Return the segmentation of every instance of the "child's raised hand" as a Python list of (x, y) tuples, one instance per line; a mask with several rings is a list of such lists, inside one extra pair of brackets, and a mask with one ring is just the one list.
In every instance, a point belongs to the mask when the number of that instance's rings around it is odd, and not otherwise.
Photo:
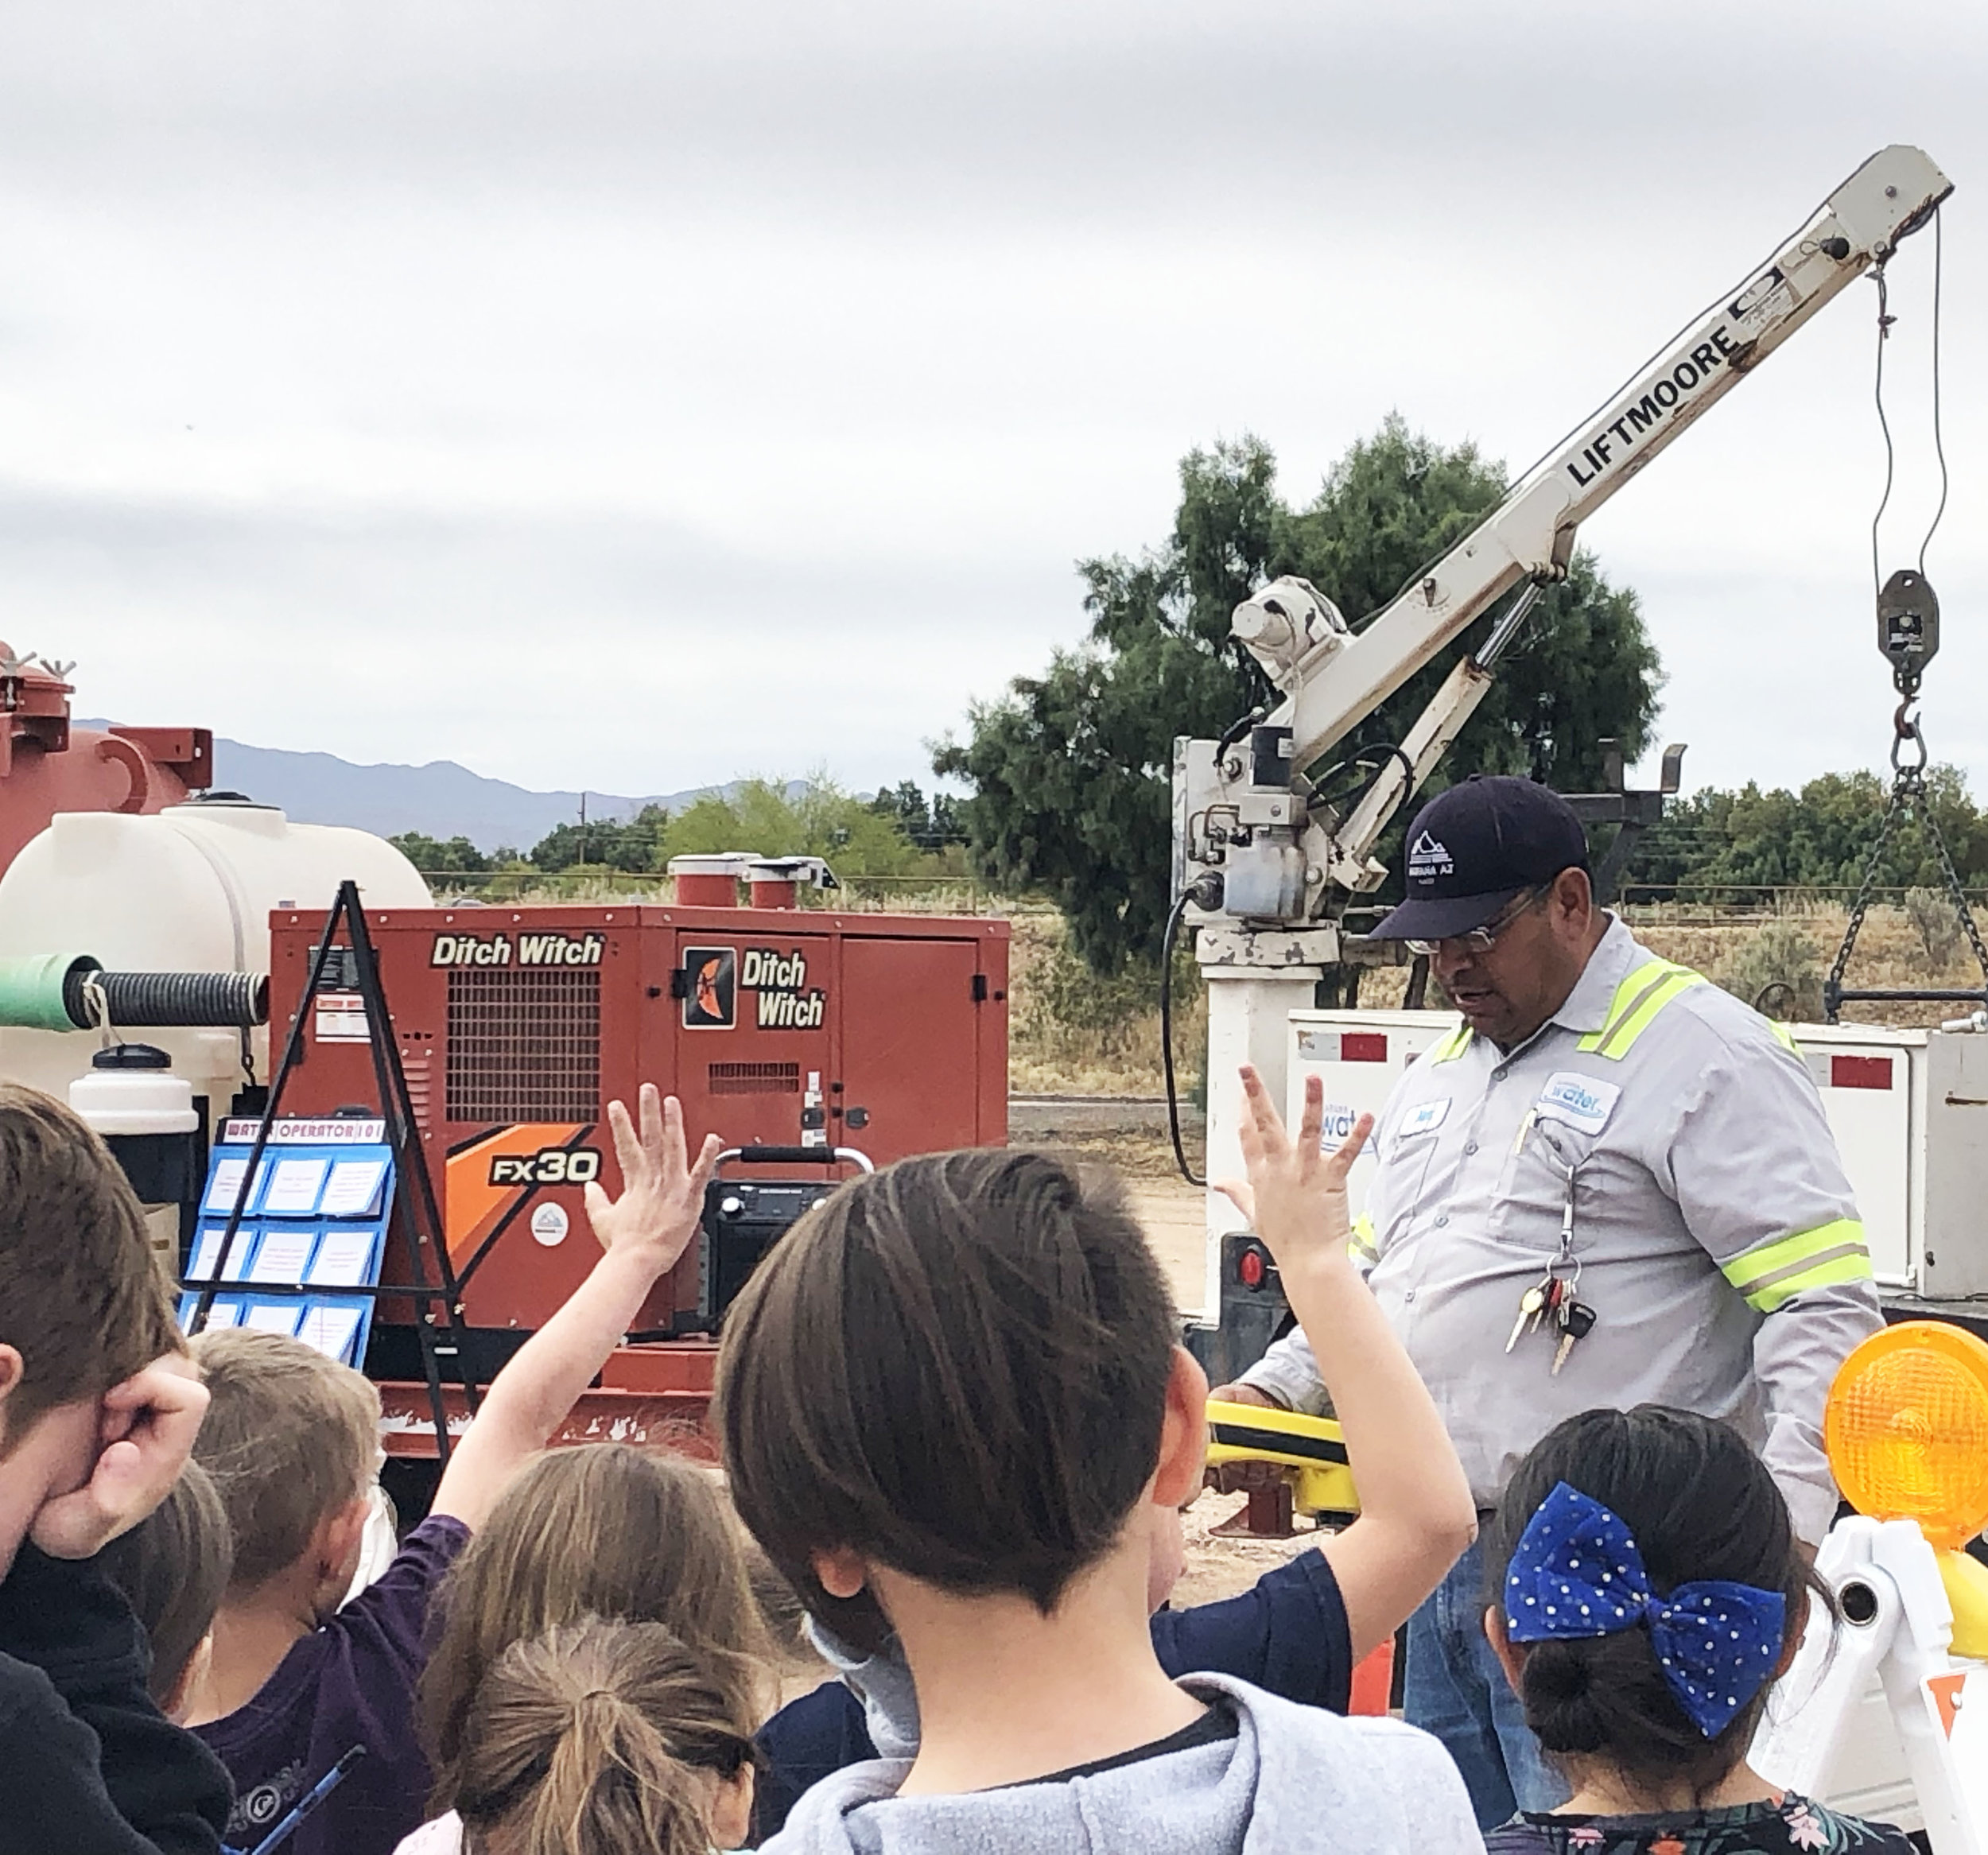
[(182, 1353), (165, 1356), (103, 1395), (99, 1435), (103, 1446), (89, 1479), (81, 1488), (47, 1502), (37, 1512), (29, 1535), (39, 1549), (54, 1558), (85, 1559), (146, 1518), (165, 1499), (184, 1467), (210, 1399), (193, 1362)]
[(1248, 1175), (1248, 1182), (1217, 1182), (1269, 1248), (1282, 1271), (1318, 1262), (1345, 1263), (1351, 1225), (1347, 1178), (1373, 1126), (1373, 1116), (1362, 1114), (1345, 1141), (1330, 1157), (1322, 1153), (1322, 1081), (1316, 1074), (1307, 1078), (1303, 1113), (1295, 1142), (1291, 1139), (1256, 1071), (1247, 1065), (1240, 1070), (1244, 1098), (1239, 1139)]
[(598, 1182), (588, 1182), (584, 1192), (588, 1221), (603, 1248), (612, 1253), (631, 1253), (650, 1265), (658, 1277), (675, 1265), (698, 1227), (705, 1191), (723, 1143), (716, 1135), (707, 1136), (694, 1166), (689, 1162), (681, 1104), (676, 1097), (662, 1098), (654, 1084), (643, 1084), (639, 1094), (639, 1135), (623, 1102), (612, 1101), (608, 1114), (624, 1186), (620, 1197), (611, 1200)]

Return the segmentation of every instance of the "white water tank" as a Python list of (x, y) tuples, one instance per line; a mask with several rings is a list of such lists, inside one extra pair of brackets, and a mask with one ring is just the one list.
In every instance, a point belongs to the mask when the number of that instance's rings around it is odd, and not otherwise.
[[(280, 809), (229, 798), (191, 801), (147, 817), (95, 811), (58, 813), (0, 875), (0, 957), (42, 953), (91, 954), (110, 971), (270, 972), (269, 914), (275, 908), (328, 910), (341, 880), (355, 879), (368, 909), (427, 906), (431, 898), (409, 860), (382, 839), (354, 829), (292, 824)], [(0, 1075), (65, 1098), (71, 1082), (90, 1074), (96, 1034), (0, 1027)], [(239, 1030), (146, 1029), (143, 1040), (169, 1051), (174, 1072), (210, 1100), (210, 1115), (217, 1120), (245, 1080)], [(257, 1080), (270, 1081), (267, 1030), (250, 1032)]]

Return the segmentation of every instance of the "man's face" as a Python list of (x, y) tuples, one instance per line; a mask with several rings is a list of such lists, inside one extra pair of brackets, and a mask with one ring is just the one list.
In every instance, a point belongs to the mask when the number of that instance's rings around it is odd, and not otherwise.
[(1489, 949), (1474, 950), (1462, 938), (1439, 942), (1431, 957), (1431, 972), (1471, 1029), (1507, 1050), (1531, 1038), (1564, 1003), (1586, 964), (1594, 914), (1586, 876), (1578, 871), (1567, 871), (1532, 900), (1521, 903)]

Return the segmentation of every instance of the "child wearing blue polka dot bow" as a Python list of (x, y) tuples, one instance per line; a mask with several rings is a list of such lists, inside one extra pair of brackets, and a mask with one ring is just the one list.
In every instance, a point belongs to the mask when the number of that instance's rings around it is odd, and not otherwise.
[(1745, 1755), (1773, 1685), (1793, 1659), (1813, 1594), (1828, 1601), (1797, 1544), (1782, 1497), (1765, 1468), (1728, 1426), (1695, 1414), (1647, 1405), (1629, 1411), (1594, 1410), (1563, 1422), (1533, 1449), (1512, 1476), (1486, 1541), (1486, 1632), (1541, 1745), (1574, 1790), (1559, 1810), (1524, 1813), (1486, 1836), (1488, 1855), (1909, 1855), (1912, 1844), (1898, 1829), (1842, 1816), (1808, 1799), (1776, 1791), (1749, 1768)]

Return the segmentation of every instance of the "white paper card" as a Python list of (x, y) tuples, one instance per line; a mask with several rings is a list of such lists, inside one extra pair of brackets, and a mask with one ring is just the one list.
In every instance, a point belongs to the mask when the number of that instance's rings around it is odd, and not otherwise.
[(386, 1169), (383, 1159), (341, 1161), (333, 1164), (319, 1209), (324, 1217), (364, 1216), (373, 1211)]
[(242, 1324), (250, 1329), (294, 1335), (301, 1310), (299, 1306), (265, 1303), (250, 1307)]
[(358, 1311), (348, 1308), (313, 1306), (306, 1310), (297, 1336), (308, 1345), (335, 1360), (347, 1360), (355, 1341), (361, 1318)]
[(216, 1163), (203, 1209), (226, 1216), (232, 1212), (248, 1167), (246, 1158), (223, 1158)]
[[(204, 1282), (212, 1279), (219, 1259), (225, 1225), (212, 1225), (202, 1227), (196, 1239), (188, 1279)], [(238, 1229), (229, 1259), (227, 1280), (243, 1280), (255, 1237), (254, 1227), (245, 1225)]]
[(235, 1326), (239, 1324), (242, 1312), (240, 1304), (235, 1302), (216, 1300), (210, 1308), (207, 1324), (208, 1329)]
[(366, 1283), (374, 1241), (374, 1233), (369, 1230), (352, 1231), (333, 1228), (325, 1231), (308, 1279), (312, 1285), (357, 1286)]
[(248, 1279), (251, 1283), (297, 1284), (303, 1283), (317, 1233), (311, 1228), (297, 1229), (274, 1226), (266, 1229)]
[(323, 1158), (285, 1158), (276, 1163), (261, 1207), (263, 1214), (309, 1214), (316, 1210), (329, 1163)]

